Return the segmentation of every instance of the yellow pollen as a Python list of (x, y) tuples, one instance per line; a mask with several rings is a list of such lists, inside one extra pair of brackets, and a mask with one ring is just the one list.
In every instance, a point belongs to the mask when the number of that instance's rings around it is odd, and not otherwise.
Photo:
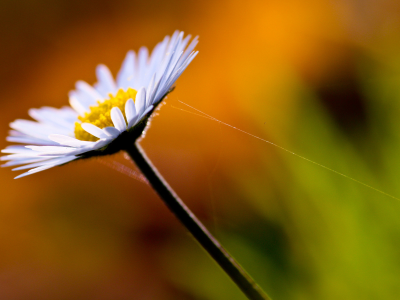
[(135, 100), (137, 92), (133, 88), (128, 88), (128, 90), (119, 89), (116, 95), (109, 94), (109, 99), (102, 101), (97, 101), (98, 105), (90, 107), (90, 112), (85, 112), (85, 116), (79, 116), (78, 118), (80, 122), (75, 122), (75, 127), (74, 131), (76, 139), (84, 141), (97, 141), (98, 138), (90, 134), (83, 129), (81, 125), (83, 123), (90, 123), (102, 129), (109, 126), (113, 126), (113, 123), (111, 119), (110, 112), (113, 107), (118, 107), (122, 112), (125, 117), (125, 104), (127, 100), (131, 99)]

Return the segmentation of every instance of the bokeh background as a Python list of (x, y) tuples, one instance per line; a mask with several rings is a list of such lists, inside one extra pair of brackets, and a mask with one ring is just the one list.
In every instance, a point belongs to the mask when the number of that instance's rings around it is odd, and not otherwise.
[[(5, 148), (9, 122), (19, 118), (28, 118), (28, 108), (46, 106), (62, 107), (68, 103), (67, 93), (79, 79), (94, 84), (96, 64), (104, 63), (116, 74), (127, 51), (145, 45), (151, 48), (165, 36), (178, 29), (200, 37), (199, 54), (179, 80), (175, 91), (169, 96), (142, 143), (149, 156), (175, 190), (210, 230), (274, 299), (398, 299), (400, 292), (400, 200), (382, 194), (236, 130), (181, 110), (190, 110), (182, 101), (218, 119), (283, 147), (400, 199), (400, 3), (392, 0), (363, 0), (161, 1), (0, 0), (0, 137), (0, 148)], [(0, 169), (0, 299), (194, 299), (246, 299), (240, 291), (197, 244), (164, 206), (149, 186), (129, 175), (137, 169), (122, 153), (105, 158), (81, 161), (16, 180), (17, 173), (7, 169)]]

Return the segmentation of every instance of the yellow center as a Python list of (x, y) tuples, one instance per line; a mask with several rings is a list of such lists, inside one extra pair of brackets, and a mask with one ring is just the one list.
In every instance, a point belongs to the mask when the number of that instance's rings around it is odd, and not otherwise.
[(97, 101), (99, 106), (94, 106), (90, 107), (90, 112), (85, 112), (84, 116), (79, 116), (78, 119), (82, 122), (75, 122), (75, 127), (74, 131), (76, 139), (84, 141), (97, 141), (98, 138), (90, 134), (83, 129), (81, 125), (83, 123), (90, 123), (102, 129), (109, 126), (113, 126), (113, 123), (111, 119), (110, 112), (113, 107), (118, 107), (122, 112), (125, 117), (125, 104), (129, 98), (135, 100), (137, 91), (128, 87), (128, 90), (126, 91), (119, 89), (116, 95), (109, 94), (109, 99), (102, 101)]

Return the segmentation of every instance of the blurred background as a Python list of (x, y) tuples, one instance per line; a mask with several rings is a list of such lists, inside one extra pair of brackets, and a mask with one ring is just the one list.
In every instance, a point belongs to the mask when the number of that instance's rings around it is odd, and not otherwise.
[[(400, 199), (400, 3), (388, 0), (360, 0), (154, 1), (0, 0), (0, 148), (4, 148), (10, 121), (28, 117), (28, 108), (46, 106), (60, 107), (69, 104), (67, 95), (78, 79), (94, 84), (96, 64), (105, 63), (115, 75), (127, 51), (145, 45), (150, 48), (177, 29), (200, 36), (199, 54), (178, 81), (141, 143), (154, 163), (184, 201), (220, 241), (274, 299), (397, 299), (400, 292), (400, 201), (361, 185), (234, 129), (181, 110), (190, 110), (182, 101), (218, 119), (283, 147)], [(197, 244), (147, 185), (128, 176), (123, 170), (136, 170), (134, 165), (121, 154), (99, 159), (83, 160), (17, 180), (12, 179), (18, 174), (8, 169), (0, 169), (0, 299), (193, 299), (245, 299), (241, 292)]]

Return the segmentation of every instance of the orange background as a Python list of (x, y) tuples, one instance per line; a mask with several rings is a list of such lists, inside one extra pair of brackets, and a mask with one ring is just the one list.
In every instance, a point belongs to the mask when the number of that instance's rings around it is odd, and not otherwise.
[[(400, 97), (400, 5), (390, 0), (186, 1), (150, 1), (2, 0), (0, 4), (0, 119), (1, 149), (9, 144), (5, 142), (10, 122), (18, 118), (28, 118), (27, 110), (32, 107), (68, 105), (67, 95), (78, 79), (94, 84), (96, 64), (105, 63), (115, 75), (127, 51), (145, 45), (150, 48), (177, 29), (200, 36), (199, 54), (178, 81), (174, 92), (170, 94), (141, 144), (160, 171), (185, 202), (270, 295), (275, 299), (398, 299), (400, 271), (400, 202), (236, 130), (179, 109), (192, 111), (179, 100), (225, 122), (400, 198), (399, 122)], [(246, 299), (192, 239), (147, 185), (109, 167), (118, 163), (135, 170), (134, 165), (121, 154), (100, 159), (83, 160), (17, 180), (11, 179), (18, 174), (8, 169), (0, 169), (1, 198), (0, 205), (0, 299)]]

